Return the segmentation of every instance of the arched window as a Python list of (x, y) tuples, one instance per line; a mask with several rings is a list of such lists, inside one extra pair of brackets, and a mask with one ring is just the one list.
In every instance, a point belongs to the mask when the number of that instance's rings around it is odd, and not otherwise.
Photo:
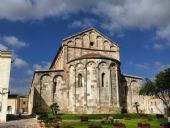
[(105, 85), (104, 86), (105, 82), (104, 84), (105, 78), (105, 73), (102, 73), (101, 78), (101, 84), (103, 88)]
[(83, 86), (82, 83), (82, 75), (80, 74), (78, 74), (78, 87), (82, 87)]
[(57, 81), (54, 81), (53, 92), (54, 94), (56, 91)]

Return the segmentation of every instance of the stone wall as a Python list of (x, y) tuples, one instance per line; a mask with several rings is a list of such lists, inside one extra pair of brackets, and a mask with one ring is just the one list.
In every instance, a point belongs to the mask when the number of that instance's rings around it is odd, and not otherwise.
[[(82, 59), (68, 63), (68, 77), (69, 99), (69, 110), (73, 113), (103, 113), (101, 112), (109, 113), (114, 110), (110, 110), (107, 108), (115, 108), (119, 106), (119, 98), (118, 96), (119, 92), (119, 88), (117, 83), (119, 83), (117, 76), (117, 70), (119, 67), (119, 63), (106, 59), (95, 59), (91, 58), (87, 59)], [(119, 110), (115, 110), (119, 112), (121, 111)], [(106, 108), (108, 109), (103, 109)]]
[(0, 122), (6, 122), (6, 119), (7, 105), (8, 90), (9, 86), (10, 73), (11, 61), (11, 56), (12, 58), (11, 52), (8, 52), (0, 51), (0, 94), (1, 92), (0, 97)]
[(122, 90), (123, 94), (122, 92), (123, 95), (122, 95), (124, 98), (124, 100), (122, 100), (122, 103), (125, 109), (126, 107), (127, 111), (127, 112), (132, 113), (136, 113), (135, 101), (136, 102), (139, 104), (139, 110), (142, 111), (143, 111), (144, 107), (143, 104), (144, 106), (143, 100), (144, 102), (143, 97), (144, 96), (140, 96), (139, 93), (141, 86), (141, 82), (142, 78), (133, 76), (125, 75), (126, 76), (122, 76)]
[(30, 93), (31, 97), (30, 103), (32, 103), (33, 112), (46, 112), (50, 111), (49, 107), (53, 102), (57, 102), (61, 108), (60, 107), (61, 112), (70, 113), (119, 113), (122, 109), (126, 109), (129, 112), (134, 112), (133, 103), (137, 101), (139, 97), (138, 94), (141, 78), (140, 79), (136, 77), (122, 76), (120, 69), (119, 46), (106, 37), (95, 29), (90, 29), (85, 31), (64, 39), (62, 45), (51, 66), (48, 71), (39, 71), (35, 72), (33, 79), (32, 86)]

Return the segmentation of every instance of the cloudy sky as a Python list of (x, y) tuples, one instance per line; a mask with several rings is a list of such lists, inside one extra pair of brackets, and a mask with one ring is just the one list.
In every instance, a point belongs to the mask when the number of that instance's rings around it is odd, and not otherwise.
[(154, 78), (155, 74), (165, 68), (170, 66), (170, 0), (99, 0), (101, 1), (93, 0), (0, 0), (0, 50), (9, 50), (13, 52), (14, 63), (12, 65), (10, 86), (11, 93), (27, 94), (29, 89), (32, 77), (34, 71), (40, 69), (47, 69), (55, 56), (63, 38), (67, 37), (90, 27), (94, 27), (120, 45), (121, 65), (122, 73), (144, 77)]

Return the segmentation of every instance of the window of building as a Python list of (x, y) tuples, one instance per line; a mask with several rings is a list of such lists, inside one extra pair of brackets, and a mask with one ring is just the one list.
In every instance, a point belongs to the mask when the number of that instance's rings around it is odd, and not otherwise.
[(102, 87), (106, 86), (104, 85), (105, 83), (104, 84), (105, 77), (105, 73), (102, 73), (101, 78), (101, 83)]
[(56, 91), (57, 81), (54, 81), (53, 92), (54, 94)]
[(93, 46), (95, 44), (92, 42), (90, 42), (90, 46)]
[(23, 104), (26, 104), (25, 100), (24, 102), (23, 100)]
[(78, 74), (78, 87), (82, 87), (83, 86), (82, 83), (82, 75), (80, 74)]

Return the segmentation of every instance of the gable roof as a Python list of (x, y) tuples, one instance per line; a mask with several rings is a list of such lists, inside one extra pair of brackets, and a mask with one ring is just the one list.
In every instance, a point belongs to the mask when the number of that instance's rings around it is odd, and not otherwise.
[(63, 39), (63, 41), (65, 41), (69, 39), (73, 38), (79, 35), (83, 35), (82, 34), (87, 32), (90, 31), (94, 30), (95, 31), (101, 35), (105, 38), (109, 40), (111, 42), (119, 47), (119, 45), (115, 42), (114, 42), (109, 38), (103, 34), (95, 28), (93, 27), (89, 27), (91, 28), (85, 29), (85, 30), (70, 36)]
[[(82, 34), (87, 32), (90, 31), (94, 30), (95, 31), (101, 35), (105, 38), (109, 40), (111, 42), (119, 47), (119, 45), (111, 40), (111, 39), (106, 36), (99, 31), (95, 28), (93, 27), (89, 27), (91, 28), (85, 29), (85, 30), (70, 36), (63, 39), (63, 42), (70, 39)], [(62, 44), (59, 49), (52, 62), (49, 68), (50, 69), (51, 69), (55, 62), (55, 61), (62, 49)]]

